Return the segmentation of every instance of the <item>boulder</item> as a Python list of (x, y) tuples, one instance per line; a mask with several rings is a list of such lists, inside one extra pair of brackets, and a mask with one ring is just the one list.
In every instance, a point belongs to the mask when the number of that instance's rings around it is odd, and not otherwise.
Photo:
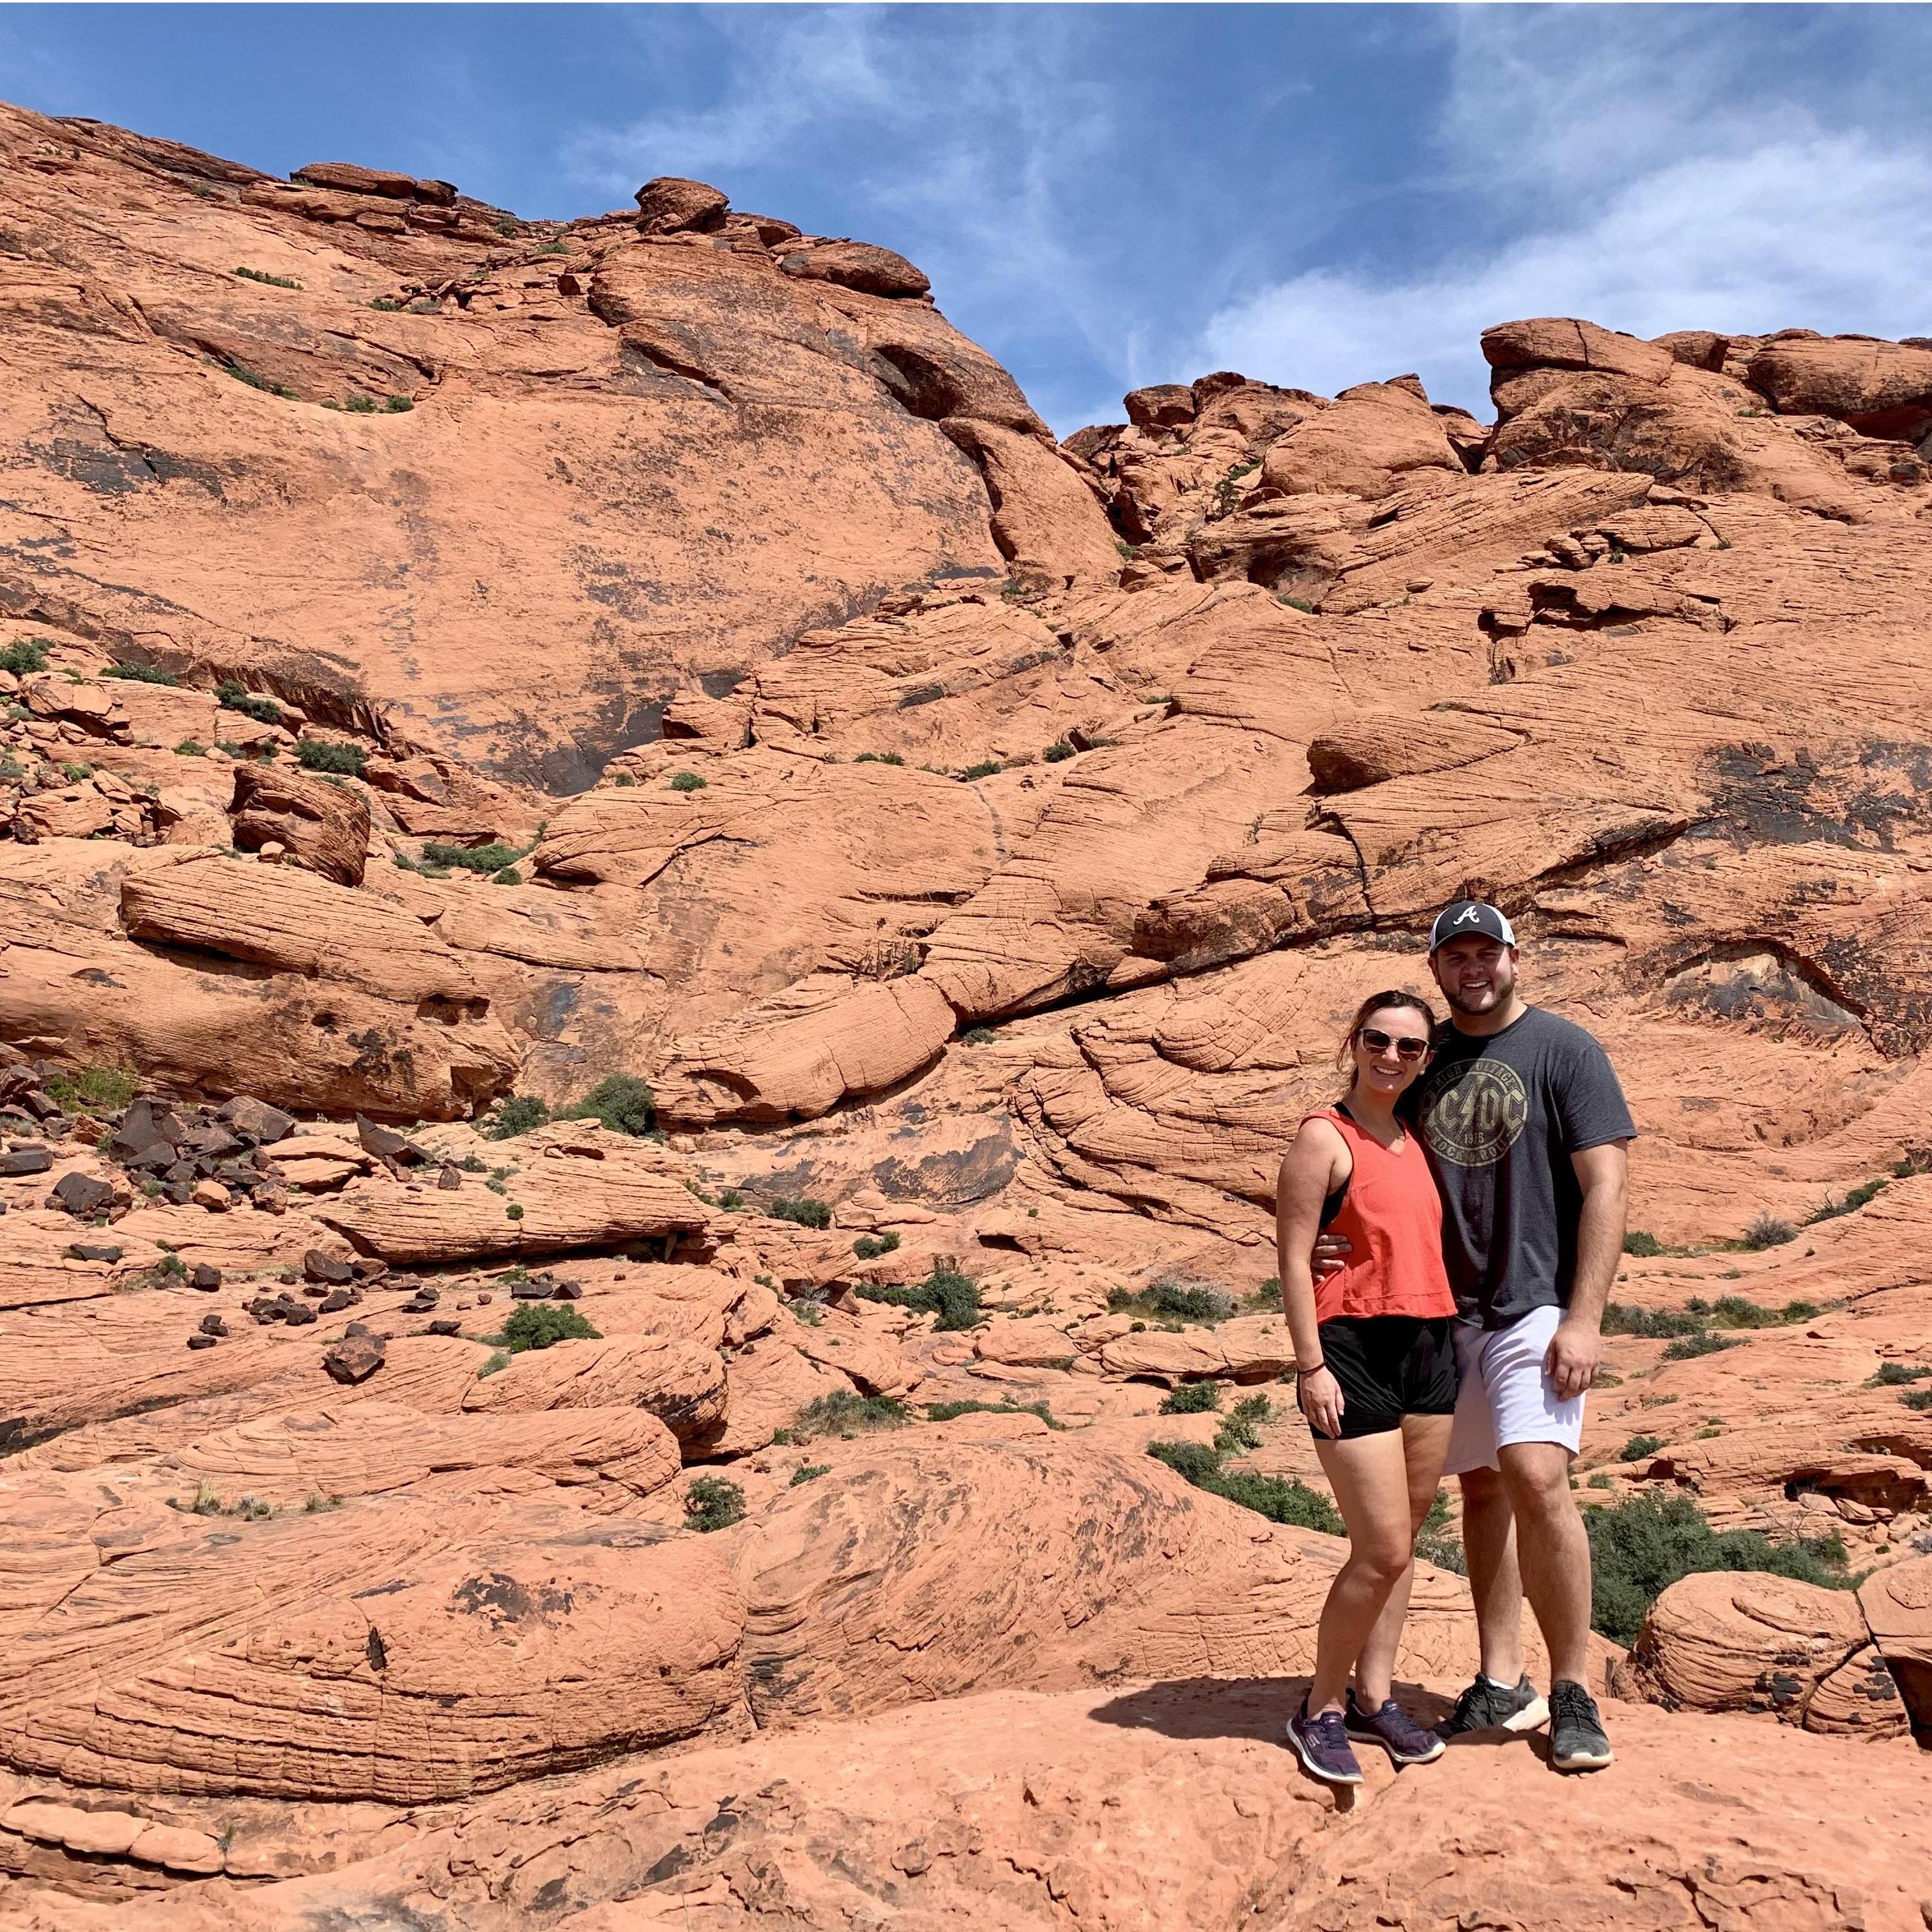
[(638, 225), (642, 233), (656, 235), (688, 231), (712, 232), (722, 227), (730, 203), (723, 192), (704, 183), (683, 178), (661, 177), (650, 180), (637, 190), (634, 197), (638, 207)]
[(1858, 1600), (1874, 1642), (1901, 1696), (1912, 1732), (1922, 1744), (1932, 1744), (1932, 1557), (1920, 1556), (1878, 1570), (1860, 1588)]
[(502, 1370), (479, 1378), (462, 1400), (465, 1412), (490, 1414), (628, 1407), (644, 1410), (661, 1420), (682, 1444), (700, 1442), (717, 1430), (726, 1413), (727, 1392), (723, 1363), (715, 1352), (689, 1342), (659, 1336), (634, 1336), (561, 1342), (514, 1354)]
[(1464, 474), (1464, 466), (1439, 420), (1425, 400), (1396, 384), (1366, 384), (1347, 391), (1328, 410), (1315, 414), (1272, 444), (1262, 466), (1260, 482), (1265, 489), (1288, 496), (1339, 491), (1371, 500), (1385, 497), (1405, 478), (1429, 470)]
[(1126, 394), (1123, 403), (1131, 423), (1142, 428), (1178, 428), (1193, 422), (1197, 412), (1196, 398), (1192, 388), (1180, 384), (1163, 384), (1145, 386)]
[(779, 255), (779, 266), (785, 274), (802, 279), (826, 282), (873, 296), (897, 298), (923, 296), (931, 291), (929, 278), (904, 257), (882, 247), (848, 241), (827, 241), (785, 250)]
[(418, 186), (415, 179), (406, 175), (344, 162), (326, 162), (305, 165), (292, 173), (290, 180), (311, 184), (316, 187), (347, 194), (372, 196), (407, 201), (413, 198)]
[(270, 843), (278, 844), (303, 868), (344, 886), (358, 886), (362, 883), (370, 832), (369, 808), (362, 797), (346, 784), (332, 784), (322, 776), (296, 770), (248, 762), (236, 766), (232, 802), (233, 843), (238, 850), (253, 852)]
[(1480, 340), (1483, 356), (1492, 369), (1500, 371), (1540, 368), (1610, 374), (1659, 384), (1667, 380), (1676, 358), (1670, 350), (1576, 318), (1539, 318), (1498, 325), (1485, 330)]
[(1749, 362), (1750, 380), (1781, 413), (1821, 415), (1836, 418), (1866, 435), (1920, 443), (1932, 434), (1932, 349), (1862, 338), (1771, 341), (1757, 350)]

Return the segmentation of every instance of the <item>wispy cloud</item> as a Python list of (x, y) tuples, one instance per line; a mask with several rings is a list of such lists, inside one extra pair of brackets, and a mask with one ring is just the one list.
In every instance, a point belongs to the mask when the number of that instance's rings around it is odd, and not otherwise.
[[(1787, 326), (1896, 335), (1928, 328), (1922, 263), (1932, 237), (1932, 149), (1897, 115), (1862, 111), (1888, 77), (1822, 59), (1804, 106), (1792, 103), (1813, 28), (1801, 10), (1790, 10), (1786, 46), (1716, 32), (1705, 8), (1593, 8), (1586, 33), (1574, 8), (1473, 9), (1460, 16), (1448, 87), (1430, 142), (1436, 164), (1461, 199), (1460, 244), (1436, 249), (1419, 266), (1388, 262), (1313, 268), (1266, 284), (1220, 308), (1199, 330), (1192, 359), (1322, 390), (1416, 369), (1436, 397), (1486, 410), (1486, 375), (1476, 340), (1484, 326), (1528, 314), (1578, 314), (1642, 336), (1694, 326), (1758, 333)], [(1893, 27), (1900, 52), (1932, 46), (1922, 20)]]

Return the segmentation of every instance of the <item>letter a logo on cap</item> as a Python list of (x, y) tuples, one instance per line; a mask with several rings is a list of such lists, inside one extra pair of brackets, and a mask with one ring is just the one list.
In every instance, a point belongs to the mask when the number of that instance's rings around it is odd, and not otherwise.
[(1459, 926), (1481, 923), (1481, 908), (1473, 904), (1465, 907), (1450, 922), (1452, 926)]

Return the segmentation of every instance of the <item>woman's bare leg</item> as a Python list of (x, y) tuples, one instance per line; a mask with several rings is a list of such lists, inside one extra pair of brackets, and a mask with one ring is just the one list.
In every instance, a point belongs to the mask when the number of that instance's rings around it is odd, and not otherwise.
[(1311, 1716), (1342, 1709), (1343, 1693), (1359, 1655), (1412, 1562), (1413, 1535), (1408, 1462), (1403, 1432), (1391, 1430), (1338, 1442), (1316, 1438), (1316, 1448), (1348, 1532), (1350, 1552), (1329, 1592), (1320, 1619), (1316, 1670), (1307, 1706)]
[(1358, 1702), (1366, 1711), (1375, 1712), (1392, 1695), (1392, 1675), (1412, 1584), (1414, 1538), (1432, 1505), (1442, 1480), (1453, 1420), (1452, 1416), (1412, 1415), (1403, 1419), (1400, 1432), (1405, 1456), (1408, 1540), (1406, 1566), (1363, 1644), (1354, 1669)]

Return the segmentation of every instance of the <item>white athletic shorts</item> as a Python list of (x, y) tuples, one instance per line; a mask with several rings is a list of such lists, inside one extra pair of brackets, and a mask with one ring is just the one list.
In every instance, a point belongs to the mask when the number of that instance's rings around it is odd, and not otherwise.
[(1558, 1442), (1574, 1456), (1580, 1450), (1586, 1397), (1560, 1400), (1543, 1367), (1544, 1357), (1565, 1311), (1554, 1306), (1534, 1309), (1508, 1328), (1488, 1331), (1459, 1321), (1453, 1329), (1460, 1380), (1446, 1468), (1452, 1475), (1478, 1468), (1498, 1469), (1499, 1445), (1521, 1442)]

